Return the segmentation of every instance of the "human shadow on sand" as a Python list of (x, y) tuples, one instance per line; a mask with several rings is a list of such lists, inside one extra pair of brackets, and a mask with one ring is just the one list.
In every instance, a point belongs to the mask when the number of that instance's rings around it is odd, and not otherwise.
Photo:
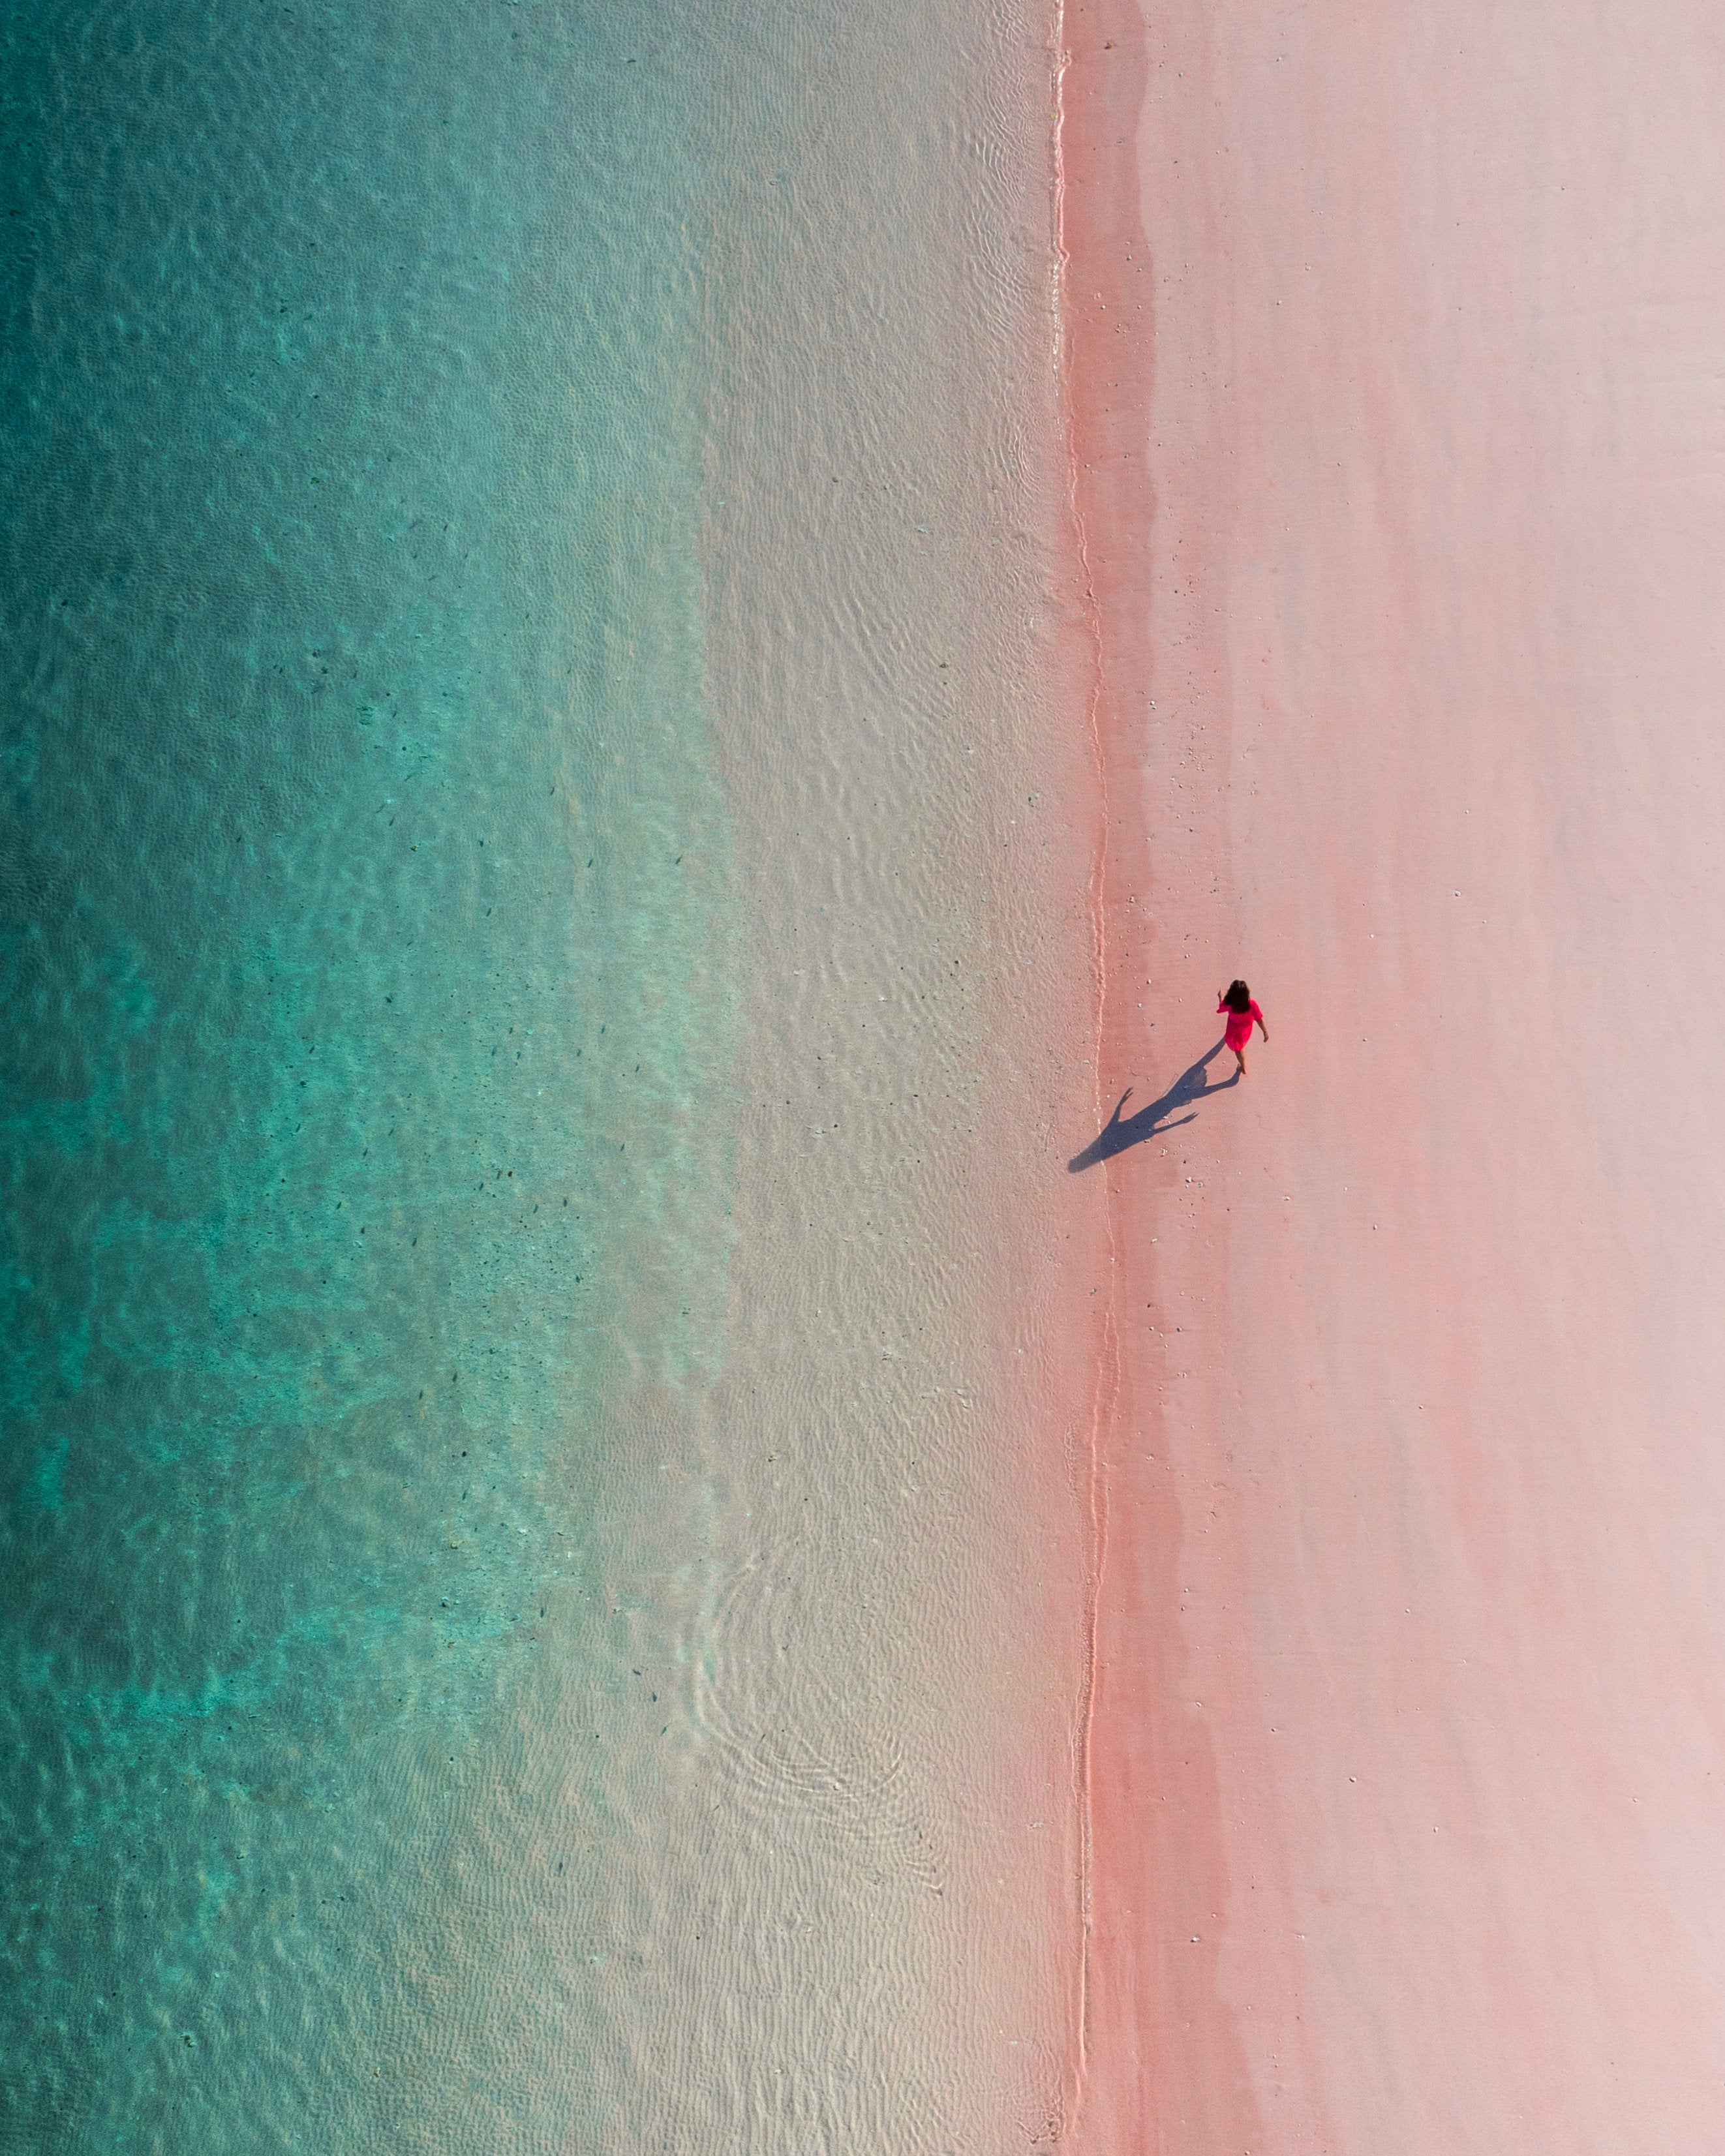
[(1132, 1089), (1129, 1087), (1097, 1138), (1069, 1162), (1069, 1172), (1078, 1173), (1109, 1158), (1137, 1143), (1194, 1120), (1196, 1112), (1181, 1116), (1177, 1111), (1240, 1083), (1238, 1070), (1216, 1084), (1209, 1083), (1208, 1065), (1224, 1048), (1219, 1039), (1204, 1055), (1189, 1067), (1161, 1097), (1127, 1116), (1122, 1113)]

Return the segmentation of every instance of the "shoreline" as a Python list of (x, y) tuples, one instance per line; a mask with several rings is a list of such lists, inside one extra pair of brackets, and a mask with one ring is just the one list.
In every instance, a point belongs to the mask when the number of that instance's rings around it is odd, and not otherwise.
[[(1224, 1906), (1228, 1884), (1214, 1760), (1173, 1707), (1185, 1663), (1174, 1575), (1183, 1541), (1184, 1495), (1167, 1460), (1157, 1419), (1171, 1372), (1154, 1319), (1167, 1300), (1154, 1250), (1136, 1224), (1149, 1194), (1168, 1194), (1174, 1178), (1159, 1145), (1137, 1145), (1086, 1169), (1106, 1186), (1107, 1301), (1093, 1437), (1092, 1676), (1086, 1744), (1087, 1865), (1079, 2142), (1086, 2151), (1138, 2149), (1150, 2133), (1166, 2131), (1167, 2061), (1204, 2026), (1201, 2108), (1215, 2146), (1252, 2146), (1257, 2125), (1241, 2056), (1219, 2006), (1212, 1911)], [(1101, 839), (1091, 889), (1096, 968), (1096, 1130), (1102, 1131), (1122, 1100), (1127, 1117), (1152, 1103), (1195, 1051), (1196, 1033), (1168, 1066), (1160, 1042), (1171, 1009), (1215, 1033), (1204, 993), (1161, 978), (1172, 964), (1160, 901), (1175, 895), (1186, 940), (1212, 945), (1228, 928), (1226, 854), (1219, 816), (1226, 764), (1200, 737), (1190, 766), (1206, 780), (1179, 840), (1152, 846), (1153, 797), (1166, 737), (1155, 692), (1153, 551), (1158, 504), (1147, 448), (1157, 362), (1152, 259), (1141, 202), (1136, 136), (1150, 80), (1147, 28), (1133, 0), (1067, 0), (1062, 12), (1059, 189), (1064, 393), (1071, 515), (1091, 646), (1087, 713), (1101, 800)], [(1225, 1281), (1225, 1245), (1195, 1253), (1214, 1297)], [(1194, 911), (1207, 881), (1222, 886)]]
[[(707, 451), (706, 634), (716, 738), (732, 819), (750, 999), (733, 1106), (732, 1259), (724, 1362), (695, 1445), (697, 1483), (712, 1492), (713, 1590), (689, 1660), (703, 1669), (696, 1720), (715, 1756), (691, 1815), (713, 1852), (733, 1815), (772, 1843), (759, 1907), (809, 1907), (775, 1958), (794, 1969), (836, 2057), (870, 2047), (869, 2089), (891, 2092), (896, 2123), (850, 2138), (942, 2149), (1050, 2138), (1069, 2118), (1076, 1803), (1071, 1778), (1093, 1232), (1101, 1194), (1065, 1178), (1073, 1128), (1089, 1115), (1085, 920), (1068, 877), (1093, 835), (1091, 762), (1068, 729), (1060, 410), (1049, 368), (1047, 49), (1001, 34), (966, 56), (953, 18), (852, 17), (834, 58), (846, 90), (800, 156), (780, 153), (795, 194), (772, 193), (773, 248), (747, 233), (712, 285), (752, 304), (714, 324), (722, 395)], [(989, 145), (985, 184), (970, 151)]]

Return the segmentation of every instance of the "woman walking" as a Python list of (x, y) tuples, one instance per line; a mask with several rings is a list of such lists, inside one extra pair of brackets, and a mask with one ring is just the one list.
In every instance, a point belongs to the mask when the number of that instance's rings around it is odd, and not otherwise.
[(1218, 1014), (1226, 1014), (1225, 1046), (1236, 1055), (1237, 1075), (1243, 1076), (1247, 1072), (1244, 1050), (1250, 1040), (1255, 1022), (1267, 1043), (1268, 1034), (1262, 1012), (1244, 981), (1236, 978), (1219, 998)]

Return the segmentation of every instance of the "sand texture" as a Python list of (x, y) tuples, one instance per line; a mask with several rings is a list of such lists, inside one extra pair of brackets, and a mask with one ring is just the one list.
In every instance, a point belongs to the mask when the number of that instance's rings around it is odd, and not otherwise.
[[(1718, 571), (1725, 429), (1719, 33), (1702, 10), (1478, 6), (1335, 10), (1109, 1), (1065, 13), (1063, 235), (1077, 509), (1099, 639), (1097, 714), (1109, 783), (1099, 1122), (1133, 1088), (1109, 1143), (1118, 1397), (1101, 1452), (1103, 1531), (1092, 1783), (1095, 1848), (1081, 2146), (1231, 2156), (1233, 2152), (1701, 2152), (1725, 2123), (1725, 1615), (1720, 1584), (1720, 1054), (1709, 1009), (1725, 920)], [(1215, 995), (1243, 972), (1270, 1019), (1245, 1084), (1223, 1090)]]

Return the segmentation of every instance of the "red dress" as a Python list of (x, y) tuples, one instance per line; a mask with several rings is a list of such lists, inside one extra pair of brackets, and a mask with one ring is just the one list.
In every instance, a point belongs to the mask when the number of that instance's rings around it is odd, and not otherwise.
[(1235, 1013), (1224, 998), (1218, 1006), (1218, 1013), (1226, 1014), (1225, 1041), (1226, 1048), (1237, 1054), (1242, 1052), (1251, 1039), (1254, 1024), (1262, 1024), (1263, 1014), (1255, 998), (1250, 999), (1245, 1013)]

